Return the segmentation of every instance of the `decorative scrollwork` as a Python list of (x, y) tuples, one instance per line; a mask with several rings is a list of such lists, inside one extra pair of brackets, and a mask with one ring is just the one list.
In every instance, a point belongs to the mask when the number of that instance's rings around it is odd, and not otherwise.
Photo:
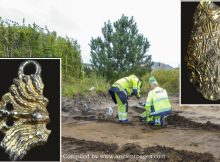
[(190, 71), (190, 80), (196, 88), (206, 99), (211, 100), (220, 100), (220, 8), (215, 4), (209, 0), (202, 0), (197, 7), (193, 19), (194, 23), (190, 39), (188, 46), (186, 55), (185, 60), (187, 62), (187, 66)]
[[(41, 68), (38, 62), (31, 60), (29, 60), (22, 63), (19, 68), (18, 73), (18, 78), (14, 79), (12, 84), (9, 89), (9, 92), (5, 94), (0, 102), (0, 131), (4, 133), (5, 135), (0, 144), (0, 146), (4, 148), (6, 153), (8, 153), (11, 160), (18, 160), (22, 159), (24, 155), (26, 155), (29, 149), (36, 146), (44, 144), (46, 142), (51, 131), (46, 128), (46, 125), (49, 121), (49, 116), (48, 112), (46, 108), (48, 103), (48, 99), (43, 96), (44, 85), (41, 78)], [(24, 74), (24, 68), (30, 64), (34, 64), (36, 72), (34, 74), (28, 75)], [(7, 104), (11, 104), (12, 110), (7, 109)], [(9, 125), (6, 121), (11, 120), (13, 124)]]

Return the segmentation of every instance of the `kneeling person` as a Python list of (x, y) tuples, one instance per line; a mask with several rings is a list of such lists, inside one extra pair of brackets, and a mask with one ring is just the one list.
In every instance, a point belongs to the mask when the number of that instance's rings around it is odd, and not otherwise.
[(164, 126), (167, 124), (166, 121), (167, 116), (168, 116), (172, 113), (171, 104), (170, 104), (166, 90), (160, 87), (157, 81), (154, 77), (150, 77), (149, 80), (150, 88), (151, 86), (151, 91), (149, 91), (148, 96), (146, 101), (145, 106), (146, 111), (142, 113), (140, 119), (150, 125), (155, 126)]

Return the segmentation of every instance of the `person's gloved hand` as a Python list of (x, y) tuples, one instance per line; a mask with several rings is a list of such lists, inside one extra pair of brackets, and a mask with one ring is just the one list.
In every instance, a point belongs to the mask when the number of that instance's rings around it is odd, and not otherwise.
[(141, 95), (139, 94), (135, 97), (138, 99), (142, 98), (141, 97)]
[(145, 107), (145, 103), (139, 102), (138, 103), (139, 105)]

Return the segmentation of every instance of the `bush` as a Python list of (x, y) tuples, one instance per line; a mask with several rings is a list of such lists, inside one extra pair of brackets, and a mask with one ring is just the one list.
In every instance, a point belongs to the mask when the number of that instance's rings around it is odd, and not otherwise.
[(149, 77), (154, 76), (157, 80), (160, 86), (161, 87), (165, 89), (166, 89), (169, 94), (174, 94), (179, 92), (179, 70), (177, 69), (173, 69), (175, 70), (158, 70), (152, 71), (152, 72), (147, 74), (142, 77), (143, 83), (142, 89), (141, 90), (142, 94), (147, 94), (150, 89), (148, 82)]

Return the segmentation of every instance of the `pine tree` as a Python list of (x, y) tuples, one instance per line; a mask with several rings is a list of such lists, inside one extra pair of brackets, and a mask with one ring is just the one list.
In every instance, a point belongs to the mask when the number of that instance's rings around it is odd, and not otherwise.
[(141, 76), (147, 72), (151, 71), (152, 62), (151, 59), (151, 55), (146, 54), (150, 46), (149, 40), (142, 35), (138, 33), (137, 25), (133, 17), (129, 18), (123, 15), (120, 19), (113, 23), (109, 21), (104, 23), (102, 30), (103, 37), (92, 38), (90, 43), (91, 53), (91, 62), (96, 72), (104, 76), (108, 79), (113, 79), (125, 76), (133, 73), (139, 76)]

